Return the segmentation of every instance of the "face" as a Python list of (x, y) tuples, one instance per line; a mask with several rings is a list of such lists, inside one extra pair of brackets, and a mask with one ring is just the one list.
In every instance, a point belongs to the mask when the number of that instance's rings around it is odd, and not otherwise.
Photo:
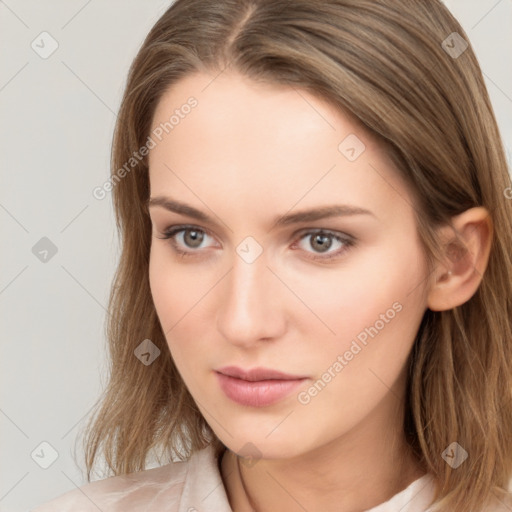
[[(152, 127), (154, 146), (149, 152), (152, 237), (149, 277), (155, 307), (175, 363), (196, 404), (215, 433), (231, 450), (241, 453), (249, 444), (266, 458), (291, 457), (331, 443), (359, 425), (385, 402), (393, 385), (399, 382), (426, 306), (426, 263), (416, 230), (412, 197), (376, 142), (358, 124), (323, 101), (302, 90), (256, 83), (235, 74), (224, 73), (216, 78), (200, 73), (184, 78), (165, 94), (156, 109)], [(277, 370), (296, 378), (269, 380), (269, 375), (252, 375), (261, 382), (250, 382), (220, 374), (218, 370), (230, 365), (247, 371), (256, 368)]]

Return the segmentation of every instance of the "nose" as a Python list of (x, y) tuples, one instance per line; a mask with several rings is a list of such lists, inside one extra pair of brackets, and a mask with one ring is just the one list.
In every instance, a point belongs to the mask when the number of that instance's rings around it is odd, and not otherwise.
[(282, 335), (286, 327), (286, 289), (284, 285), (268, 267), (265, 251), (252, 263), (248, 263), (235, 252), (232, 259), (232, 266), (231, 270), (222, 281), (219, 294), (219, 305), (217, 309), (217, 329), (223, 338), (234, 345), (247, 348), (257, 344), (261, 341), (266, 341), (277, 338)]

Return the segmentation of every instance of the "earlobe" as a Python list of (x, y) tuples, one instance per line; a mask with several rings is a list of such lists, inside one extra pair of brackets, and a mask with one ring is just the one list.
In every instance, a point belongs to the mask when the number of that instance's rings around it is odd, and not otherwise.
[(492, 240), (492, 232), (493, 224), (488, 210), (482, 207), (474, 207), (452, 218), (451, 226), (444, 226), (437, 232), (444, 246), (444, 260), (438, 263), (434, 272), (427, 299), (427, 307), (433, 311), (439, 311), (448, 310), (467, 302), (476, 292), (481, 283), (488, 262)]

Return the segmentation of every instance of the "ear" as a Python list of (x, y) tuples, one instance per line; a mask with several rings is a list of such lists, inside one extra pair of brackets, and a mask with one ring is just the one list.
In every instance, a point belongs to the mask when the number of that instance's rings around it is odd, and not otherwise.
[(444, 260), (438, 263), (432, 276), (427, 298), (427, 307), (433, 311), (449, 310), (466, 302), (475, 294), (481, 282), (487, 265), (491, 247), (493, 224), (488, 210), (482, 207), (474, 207), (452, 218), (451, 226), (443, 226), (438, 229), (438, 235), (443, 243)]

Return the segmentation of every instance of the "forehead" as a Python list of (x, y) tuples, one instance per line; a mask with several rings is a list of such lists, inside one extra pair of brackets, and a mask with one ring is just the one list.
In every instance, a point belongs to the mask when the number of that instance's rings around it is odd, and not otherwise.
[[(313, 95), (308, 91), (290, 86), (257, 82), (233, 72), (224, 72), (217, 76), (198, 73), (186, 76), (171, 86), (159, 101), (153, 117), (152, 131), (174, 118), (163, 137), (177, 139), (185, 131), (189, 137), (191, 131), (196, 132), (198, 141), (205, 142), (214, 137), (218, 139), (229, 136), (235, 148), (235, 142), (245, 142), (244, 149), (249, 147), (247, 135), (252, 135), (253, 146), (257, 146), (258, 141), (273, 146), (277, 146), (283, 151), (290, 146), (296, 146), (306, 138), (311, 145), (320, 142), (336, 147), (342, 134), (355, 133), (376, 151), (380, 149), (371, 135), (355, 117), (341, 111), (325, 100)], [(193, 98), (195, 106), (188, 107)], [(224, 151), (230, 150), (224, 146)]]
[(407, 191), (379, 144), (361, 124), (329, 103), (304, 90), (286, 86), (258, 83), (237, 74), (222, 73), (218, 76), (198, 73), (186, 77), (175, 84), (163, 95), (155, 111), (151, 131), (162, 134), (149, 156), (151, 194), (183, 195), (198, 204), (197, 197), (217, 197), (221, 203), (261, 209), (262, 199), (277, 211), (290, 208), (299, 201), (301, 207), (330, 202), (345, 202), (385, 210), (393, 204), (403, 209), (409, 200)]

